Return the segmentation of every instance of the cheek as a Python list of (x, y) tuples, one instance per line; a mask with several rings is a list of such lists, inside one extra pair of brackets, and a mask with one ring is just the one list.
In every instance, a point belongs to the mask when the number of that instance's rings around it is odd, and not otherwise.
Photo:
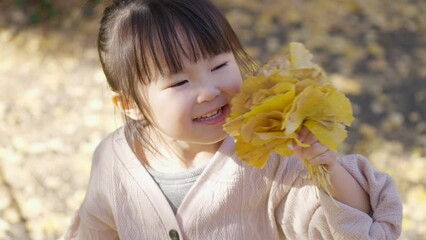
[(242, 77), (239, 71), (234, 71), (232, 75), (230, 75), (231, 77), (229, 81), (229, 85), (228, 87), (231, 95), (233, 96), (240, 92), (242, 87)]
[(167, 115), (167, 113), (170, 113), (169, 109), (164, 109), (164, 108), (168, 106), (166, 105), (167, 99), (165, 99), (157, 92), (152, 93), (148, 94), (148, 98), (147, 101), (150, 111), (153, 123), (156, 125), (162, 125), (163, 120)]
[(160, 126), (167, 126), (171, 124), (171, 122), (178, 122), (182, 124), (184, 123), (184, 121), (191, 117), (191, 105), (188, 96), (184, 95), (176, 94), (171, 95), (163, 94), (158, 94), (160, 95), (154, 96), (150, 99), (150, 103), (152, 107), (152, 114), (155, 122)]
[(242, 81), (243, 81), (241, 77), (241, 75), (240, 75), (237, 82), (236, 81), (235, 88), (235, 89), (238, 94), (241, 90), (242, 86)]

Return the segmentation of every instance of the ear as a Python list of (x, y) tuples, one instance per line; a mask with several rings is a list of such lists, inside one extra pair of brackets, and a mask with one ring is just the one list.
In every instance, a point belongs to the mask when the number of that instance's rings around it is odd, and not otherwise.
[(143, 114), (141, 112), (133, 100), (127, 97), (125, 97), (119, 94), (114, 94), (112, 98), (112, 101), (117, 108), (123, 113), (130, 118), (134, 120), (143, 120), (144, 118)]

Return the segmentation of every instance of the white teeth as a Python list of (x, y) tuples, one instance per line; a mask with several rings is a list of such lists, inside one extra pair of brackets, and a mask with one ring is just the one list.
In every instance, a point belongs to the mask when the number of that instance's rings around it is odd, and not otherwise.
[(216, 111), (208, 113), (196, 119), (199, 120), (204, 120), (210, 118), (211, 118), (217, 115), (221, 112), (221, 109), (222, 108), (216, 110)]

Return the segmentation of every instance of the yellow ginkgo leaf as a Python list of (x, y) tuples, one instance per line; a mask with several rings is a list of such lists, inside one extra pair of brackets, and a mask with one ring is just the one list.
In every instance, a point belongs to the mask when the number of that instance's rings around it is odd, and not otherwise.
[(291, 89), (290, 87), (287, 92), (285, 92), (269, 97), (262, 102), (262, 103), (258, 105), (253, 107), (250, 111), (243, 115), (247, 118), (255, 117), (258, 113), (273, 111), (277, 110), (281, 112), (285, 109), (291, 106), (291, 104), (294, 100), (295, 96), (294, 84)]
[(289, 46), (289, 52), (290, 52), (289, 56), (290, 64), (292, 68), (312, 68), (315, 66), (312, 62), (313, 55), (303, 46), (303, 44), (295, 42), (291, 42)]
[(237, 137), (236, 139), (236, 143), (235, 150), (239, 158), (249, 165), (252, 166), (259, 168), (263, 168), (266, 163), (268, 158), (270, 154), (270, 149), (268, 149), (263, 146), (254, 146), (252, 143), (241, 140)]
[(309, 120), (305, 121), (304, 125), (318, 140), (320, 142), (331, 150), (335, 150), (343, 141), (347, 136), (344, 125), (339, 123), (333, 123), (329, 125), (325, 125), (318, 121), (312, 120)]
[(287, 147), (285, 151), (281, 146), (287, 146), (291, 143), (289, 139), (276, 139), (273, 141), (266, 142), (265, 144), (259, 145), (255, 145), (250, 142), (246, 142), (237, 137), (236, 140), (236, 145), (235, 150), (238, 156), (247, 164), (254, 167), (260, 168), (264, 167), (271, 153), (275, 152), (277, 153), (281, 151), (283, 153), (287, 156), (293, 154), (292, 150)]
[(223, 127), (224, 129), (230, 135), (235, 137), (240, 135), (240, 130), (242, 125), (245, 120), (245, 117), (242, 115), (238, 115), (232, 116), (228, 117), (226, 124), (225, 123)]
[(316, 114), (324, 116), (331, 116), (335, 117), (335, 121), (342, 123), (348, 126), (353, 122), (354, 118), (353, 119), (352, 107), (350, 102), (348, 98), (342, 93), (337, 91), (337, 89), (332, 86), (327, 86), (323, 88), (327, 93), (327, 97), (317, 106), (316, 110)]
[(241, 136), (244, 141), (249, 142), (253, 140), (253, 136), (255, 132), (280, 132), (281, 125), (282, 119), (282, 115), (280, 111), (274, 111), (270, 112), (259, 113), (257, 116), (247, 119), (245, 123), (241, 127)]
[[(352, 110), (350, 102), (346, 97), (335, 88), (327, 78), (325, 72), (316, 64), (312, 62), (313, 55), (299, 43), (291, 43), (288, 55), (274, 58), (262, 67), (257, 75), (251, 76), (244, 80), (241, 92), (235, 96), (231, 103), (231, 112), (223, 129), (236, 139), (235, 149), (238, 156), (249, 165), (261, 168), (265, 165), (267, 160), (271, 153), (287, 156), (294, 154), (291, 145), (296, 144), (303, 147), (310, 147), (299, 140), (299, 132), (302, 128), (306, 128), (325, 146), (332, 150), (336, 149), (347, 136), (345, 126), (349, 126), (353, 121)], [(327, 191), (329, 183), (328, 170), (323, 166), (312, 166), (309, 161), (302, 160), (311, 178), (316, 181), (317, 185)]]
[(316, 88), (313, 86), (307, 86), (301, 93), (295, 97), (294, 102), (291, 109), (287, 113), (284, 121), (282, 126), (285, 130), (285, 134), (290, 134), (294, 132), (302, 126), (303, 122), (306, 118), (311, 116), (315, 114), (317, 110), (317, 106), (326, 98), (326, 94), (323, 93), (320, 88)]
[(252, 95), (252, 106), (260, 105), (261, 104), (265, 101), (269, 100), (269, 98), (273, 98), (277, 95), (288, 94), (286, 93), (292, 92), (292, 95), (294, 95), (295, 88), (295, 84), (288, 83), (282, 82), (284, 83), (278, 83), (274, 86), (268, 89), (261, 89), (257, 92)]

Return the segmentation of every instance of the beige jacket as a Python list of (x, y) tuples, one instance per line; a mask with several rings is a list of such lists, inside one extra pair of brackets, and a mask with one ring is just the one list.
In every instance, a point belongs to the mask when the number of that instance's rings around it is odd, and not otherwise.
[(126, 141), (122, 127), (110, 135), (99, 145), (94, 154), (91, 176), (86, 196), (67, 233), (66, 239), (95, 239), (104, 240), (113, 239), (132, 240), (197, 239), (201, 240), (218, 239), (270, 240), (281, 239), (397, 239), (401, 233), (402, 205), (394, 183), (388, 175), (375, 171), (364, 157), (357, 155), (344, 156), (339, 160), (369, 194), (373, 213), (370, 215), (340, 203), (335, 204), (329, 196), (315, 187), (305, 177), (300, 163), (295, 157), (285, 158), (273, 154), (264, 169), (253, 168), (240, 161), (234, 152), (234, 142), (231, 137), (227, 138), (188, 193), (175, 215), (158, 186), (135, 156)]

